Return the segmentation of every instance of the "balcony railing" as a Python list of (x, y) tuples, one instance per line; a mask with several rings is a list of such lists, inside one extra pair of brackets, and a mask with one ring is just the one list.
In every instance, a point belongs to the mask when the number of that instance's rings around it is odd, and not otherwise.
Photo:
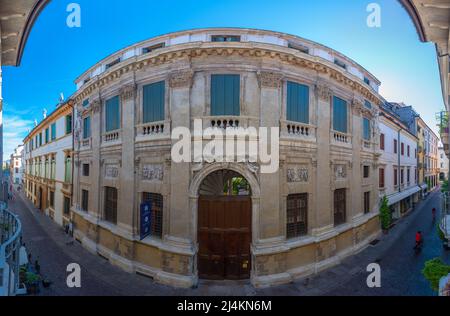
[(0, 202), (0, 296), (5, 296), (16, 295), (19, 283), (19, 252), (21, 245), (21, 224), (19, 220), (15, 215), (8, 211), (4, 202)]
[(103, 140), (105, 143), (112, 142), (116, 142), (120, 140), (120, 132), (121, 131), (118, 130), (114, 131), (108, 132), (103, 135)]
[(280, 122), (281, 134), (282, 136), (291, 137), (299, 139), (308, 140), (312, 140), (316, 138), (315, 126), (308, 124), (298, 122), (290, 121), (282, 121)]
[(332, 131), (331, 134), (331, 140), (336, 144), (347, 145), (351, 145), (352, 141), (351, 135), (349, 134), (344, 133), (336, 131)]
[(87, 139), (83, 139), (81, 142), (81, 149), (90, 149), (91, 147), (91, 138), (85, 138)]
[(169, 121), (159, 121), (155, 122), (144, 123), (136, 126), (136, 136), (138, 140), (149, 140), (163, 138), (170, 138), (171, 126)]

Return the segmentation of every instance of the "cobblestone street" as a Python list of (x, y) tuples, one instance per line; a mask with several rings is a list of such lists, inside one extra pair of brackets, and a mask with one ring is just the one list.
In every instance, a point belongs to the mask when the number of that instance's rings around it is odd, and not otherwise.
[[(440, 208), (440, 193), (436, 191), (423, 201), (387, 234), (382, 236), (379, 243), (366, 249), (357, 255), (346, 259), (339, 265), (310, 278), (302, 279), (287, 285), (255, 290), (248, 282), (237, 283), (231, 282), (222, 283), (201, 281), (197, 289), (177, 289), (157, 284), (150, 279), (139, 275), (127, 273), (111, 265), (104, 259), (90, 253), (79, 244), (70, 240), (61, 228), (34, 208), (31, 203), (20, 194), (16, 193), (15, 201), (10, 202), (10, 209), (19, 216), (23, 226), (23, 239), (34, 260), (39, 260), (42, 275), (50, 279), (53, 283), (49, 289), (42, 289), (40, 295), (180, 295), (211, 295), (215, 296), (230, 295), (246, 296), (251, 295), (358, 295), (435, 295), (420, 272), (426, 260), (440, 256), (445, 262), (450, 263), (450, 251), (445, 251), (436, 233), (436, 223), (432, 224), (431, 215), (432, 207)], [(368, 274), (365, 270), (368, 264), (376, 261), (381, 265), (382, 287), (377, 289), (367, 288), (366, 279)], [(71, 263), (78, 263), (81, 267), (81, 288), (67, 288), (66, 283), (66, 266)], [(414, 242), (414, 233), (420, 229), (424, 234), (424, 249), (419, 255), (415, 255), (412, 249)]]

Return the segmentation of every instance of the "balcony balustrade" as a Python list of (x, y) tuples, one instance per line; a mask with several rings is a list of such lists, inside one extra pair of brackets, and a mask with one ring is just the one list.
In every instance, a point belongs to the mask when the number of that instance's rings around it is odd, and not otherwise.
[(170, 121), (158, 121), (156, 122), (144, 123), (136, 126), (136, 137), (138, 141), (141, 140), (145, 141), (146, 140), (151, 140), (165, 138), (170, 138), (171, 126)]
[(114, 131), (108, 132), (103, 135), (103, 140), (105, 143), (112, 142), (116, 142), (120, 140), (120, 132), (121, 131), (118, 130)]

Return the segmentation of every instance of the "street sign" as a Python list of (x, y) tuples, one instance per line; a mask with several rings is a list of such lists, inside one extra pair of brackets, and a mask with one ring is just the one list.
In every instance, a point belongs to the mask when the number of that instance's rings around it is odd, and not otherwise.
[(140, 207), (140, 239), (142, 240), (151, 234), (151, 203), (152, 202), (148, 201), (147, 202), (143, 202)]

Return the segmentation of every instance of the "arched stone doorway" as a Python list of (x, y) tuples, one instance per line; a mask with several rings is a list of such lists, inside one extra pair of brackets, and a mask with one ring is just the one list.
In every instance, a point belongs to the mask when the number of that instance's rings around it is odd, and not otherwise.
[(199, 277), (203, 279), (226, 280), (250, 279), (251, 263), (252, 219), (252, 212), (251, 187), (247, 180), (239, 173), (232, 170), (223, 169), (212, 172), (204, 178), (199, 187), (197, 238), (199, 246), (197, 264)]

